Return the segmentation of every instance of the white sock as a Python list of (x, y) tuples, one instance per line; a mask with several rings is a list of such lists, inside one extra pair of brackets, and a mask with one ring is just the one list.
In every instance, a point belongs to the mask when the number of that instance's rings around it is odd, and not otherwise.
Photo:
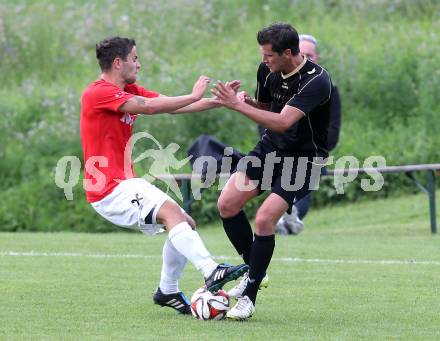
[(173, 227), (170, 231), (168, 237), (175, 248), (182, 254), (202, 273), (205, 278), (209, 277), (216, 268), (218, 264), (212, 258), (197, 232), (193, 230), (187, 222), (182, 222)]
[(167, 294), (176, 293), (180, 291), (179, 289), (178, 282), (181, 277), (183, 273), (184, 268), (187, 262), (187, 258), (184, 257), (181, 253), (176, 250), (170, 241), (166, 238), (163, 248), (163, 259), (160, 282), (159, 286), (162, 293)]

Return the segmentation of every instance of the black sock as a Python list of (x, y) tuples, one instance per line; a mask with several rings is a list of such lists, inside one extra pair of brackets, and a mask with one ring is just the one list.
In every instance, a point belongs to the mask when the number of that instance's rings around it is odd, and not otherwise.
[(253, 234), (252, 229), (244, 211), (240, 211), (236, 216), (228, 218), (222, 218), (223, 222), (224, 229), (229, 239), (235, 248), (239, 255), (241, 255), (245, 263), (249, 265), (251, 247), (252, 247), (253, 238)]
[(249, 281), (243, 295), (247, 295), (255, 305), (256, 298), (260, 283), (266, 274), (267, 269), (271, 260), (275, 246), (275, 235), (263, 236), (255, 235), (255, 239), (252, 245), (250, 260)]

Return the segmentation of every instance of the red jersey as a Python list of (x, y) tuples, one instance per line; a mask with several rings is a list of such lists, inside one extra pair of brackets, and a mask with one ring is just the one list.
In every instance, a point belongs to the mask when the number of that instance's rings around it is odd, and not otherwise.
[[(84, 186), (88, 202), (96, 202), (108, 195), (121, 181), (133, 176), (133, 166), (131, 162), (131, 146), (127, 145), (132, 133), (132, 125), (138, 115), (120, 112), (119, 108), (128, 100), (136, 95), (152, 98), (160, 95), (135, 84), (129, 84), (122, 90), (114, 84), (103, 80), (97, 80), (89, 85), (83, 93), (81, 103), (80, 128), (84, 159), (84, 173), (85, 181)], [(124, 164), (129, 166), (130, 171), (126, 173)], [(124, 153), (127, 146), (129, 153)], [(127, 155), (126, 160), (123, 154)]]

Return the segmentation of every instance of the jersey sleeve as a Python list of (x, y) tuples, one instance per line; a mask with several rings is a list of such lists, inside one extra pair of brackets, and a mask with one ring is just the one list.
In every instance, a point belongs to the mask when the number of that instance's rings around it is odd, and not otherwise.
[(159, 97), (160, 94), (154, 91), (150, 90), (147, 89), (134, 83), (132, 84), (126, 85), (126, 86), (124, 90), (132, 94), (148, 98), (152, 98)]
[(268, 85), (267, 83), (269, 75), (270, 75), (270, 71), (264, 63), (261, 63), (257, 72), (257, 87), (255, 93), (255, 98), (258, 102), (265, 103), (270, 103), (272, 100)]
[(119, 107), (123, 104), (128, 100), (134, 96), (134, 95), (122, 90), (118, 87), (110, 83), (105, 83), (95, 88), (93, 95), (93, 102), (95, 107), (99, 109), (104, 109), (113, 111), (118, 112)]
[(287, 105), (297, 108), (307, 115), (314, 109), (329, 99), (331, 94), (331, 83), (330, 79), (323, 69), (320, 74), (315, 76), (306, 82), (299, 92), (292, 97), (286, 104)]

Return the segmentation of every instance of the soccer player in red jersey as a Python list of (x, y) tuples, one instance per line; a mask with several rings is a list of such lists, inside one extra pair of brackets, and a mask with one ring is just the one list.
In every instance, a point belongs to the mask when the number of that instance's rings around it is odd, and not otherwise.
[(187, 299), (179, 289), (178, 283), (188, 259), (203, 275), (208, 290), (214, 291), (222, 288), (225, 283), (239, 277), (248, 270), (248, 266), (244, 264), (236, 266), (216, 263), (204, 245), (199, 235), (195, 230), (195, 224), (191, 217), (183, 211), (175, 201), (166, 194), (144, 179), (135, 176), (132, 165), (129, 145), (133, 124), (139, 114), (152, 115), (162, 113), (180, 113), (200, 111), (219, 106), (213, 99), (202, 98), (210, 79), (203, 75), (196, 81), (190, 94), (176, 97), (166, 97), (136, 84), (136, 77), (141, 66), (138, 60), (135, 40), (127, 38), (114, 37), (103, 40), (96, 45), (96, 54), (102, 73), (100, 78), (89, 85), (83, 93), (81, 103), (80, 127), (85, 166), (85, 187), (87, 199), (98, 213), (107, 220), (119, 226), (138, 229), (147, 234), (155, 234), (161, 232), (164, 228), (169, 232), (163, 248), (163, 260), (160, 283), (153, 295), (153, 302), (162, 306), (168, 306), (183, 314), (190, 314), (190, 307)]

